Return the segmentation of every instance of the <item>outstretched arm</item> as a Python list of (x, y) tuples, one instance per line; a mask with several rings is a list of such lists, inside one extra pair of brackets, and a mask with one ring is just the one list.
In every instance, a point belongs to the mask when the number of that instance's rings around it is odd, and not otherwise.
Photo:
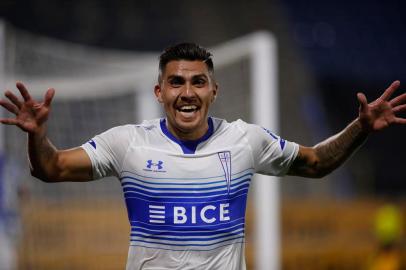
[(406, 111), (406, 92), (392, 99), (390, 98), (400, 85), (400, 81), (395, 81), (385, 90), (381, 97), (368, 104), (367, 99), (363, 93), (358, 93), (357, 97), (360, 104), (358, 117), (339, 133), (312, 147), (300, 146), (298, 155), (290, 169), (289, 174), (307, 177), (323, 177), (338, 167), (348, 159), (365, 141), (370, 133), (382, 130), (394, 124), (406, 125), (406, 119), (396, 116), (397, 113)]
[(92, 180), (92, 168), (90, 159), (83, 149), (77, 148), (66, 150), (57, 150), (47, 137), (46, 128), (46, 124), (50, 112), (52, 100), (56, 90), (50, 88), (46, 93), (43, 102), (39, 102), (33, 99), (26, 88), (22, 83), (18, 82), (16, 85), (22, 97), (22, 100), (15, 95), (10, 91), (6, 91), (5, 94), (9, 101), (4, 100), (0, 100), (0, 105), (15, 115), (15, 118), (6, 118), (0, 119), (1, 123), (9, 125), (15, 125), (24, 131), (28, 133), (28, 152), (30, 164), (31, 174), (36, 177), (46, 182), (75, 181), (88, 181)]

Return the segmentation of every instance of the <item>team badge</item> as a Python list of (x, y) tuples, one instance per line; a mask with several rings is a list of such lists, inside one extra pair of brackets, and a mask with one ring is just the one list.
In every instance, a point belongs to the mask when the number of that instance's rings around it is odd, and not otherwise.
[(224, 172), (225, 178), (227, 184), (227, 188), (228, 194), (230, 193), (231, 179), (231, 152), (229, 151), (225, 151), (223, 152), (219, 152), (218, 155), (219, 158)]

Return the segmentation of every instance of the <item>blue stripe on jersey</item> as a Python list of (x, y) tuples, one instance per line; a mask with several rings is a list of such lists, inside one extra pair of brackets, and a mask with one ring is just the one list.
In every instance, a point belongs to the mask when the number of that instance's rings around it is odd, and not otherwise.
[[(120, 178), (121, 182), (122, 180), (122, 185), (129, 184), (136, 185), (137, 182), (140, 183), (152, 185), (179, 186), (194, 186), (211, 185), (225, 182), (224, 179), (217, 181), (203, 182), (183, 183), (166, 182), (146, 181), (133, 177), (129, 176), (125, 176)], [(254, 173), (248, 173), (233, 179), (231, 179), (231, 181), (235, 181), (240, 179), (244, 177), (248, 177), (251, 178), (253, 174)], [(147, 186), (140, 184), (137, 186), (140, 186), (147, 187)]]
[(177, 202), (193, 204), (194, 202), (199, 203), (211, 202), (228, 200), (230, 197), (247, 196), (249, 187), (245, 188), (229, 194), (225, 194), (221, 195), (216, 195), (202, 196), (198, 197), (193, 194), (188, 196), (183, 196), (180, 198), (172, 195), (162, 196), (149, 196), (136, 192), (127, 192), (124, 196), (128, 206), (129, 201), (134, 199), (143, 200), (151, 203), (172, 202), (174, 203)]
[[(200, 247), (198, 246), (205, 247), (212, 246), (218, 244), (233, 240), (240, 239), (244, 239), (244, 236), (238, 236), (240, 237), (236, 237), (215, 242), (208, 244), (196, 244), (198, 243), (179, 244), (165, 243), (164, 245), (172, 246), (187, 247)], [(154, 244), (163, 244), (162, 242), (158, 242), (141, 240), (131, 240), (131, 242), (138, 242)], [(233, 244), (235, 243), (231, 243), (229, 244)], [(156, 248), (158, 248), (157, 246)]]
[[(174, 231), (175, 227), (189, 226), (203, 228), (204, 230), (213, 231), (213, 225), (219, 226), (218, 229), (223, 228), (228, 228), (233, 224), (229, 221), (235, 221), (245, 217), (246, 200), (247, 194), (218, 201), (192, 203), (163, 201), (153, 202), (146, 201), (136, 198), (126, 199), (129, 218), (130, 222), (138, 222), (137, 225), (147, 229), (153, 229), (149, 226), (144, 224), (169, 225), (165, 230)], [(157, 209), (160, 213), (159, 214), (151, 213)]]
[(138, 198), (148, 200), (152, 200), (157, 201), (156, 199), (162, 198), (164, 200), (167, 198), (178, 198), (179, 201), (186, 200), (189, 198), (194, 198), (198, 200), (202, 198), (206, 198), (208, 200), (213, 199), (211, 200), (227, 199), (229, 195), (235, 195), (243, 191), (248, 191), (250, 183), (242, 184), (235, 188), (232, 188), (228, 194), (228, 189), (224, 188), (220, 190), (211, 192), (207, 192), (203, 193), (198, 191), (193, 192), (146, 192), (145, 190), (141, 190), (136, 188), (124, 188), (124, 192), (125, 198)]
[[(235, 222), (229, 223), (225, 229), (223, 224), (222, 226), (216, 225), (210, 228), (210, 230), (207, 229), (208, 226), (203, 227), (195, 226), (180, 226), (174, 227), (172, 231), (168, 230), (169, 225), (166, 225), (163, 230), (158, 230), (157, 228), (149, 229), (144, 228), (137, 226), (131, 226), (131, 234), (140, 234), (148, 236), (149, 235), (167, 237), (173, 237), (177, 238), (198, 236), (199, 237), (215, 236), (244, 231), (245, 227), (244, 220), (240, 219), (237, 223)], [(165, 226), (161, 226), (161, 228)]]
[(175, 234), (179, 233), (186, 234), (196, 232), (206, 232), (217, 233), (218, 231), (229, 230), (234, 230), (240, 228), (244, 228), (245, 217), (241, 217), (241, 218), (220, 224), (210, 225), (205, 225), (201, 226), (195, 225), (191, 226), (187, 225), (181, 225), (173, 226), (169, 224), (167, 225), (163, 224), (159, 225), (136, 221), (131, 221), (132, 232), (138, 230), (142, 229), (149, 232), (158, 234), (159, 233), (168, 233), (170, 232)]
[[(217, 183), (223, 183), (223, 185), (216, 185), (209, 187), (201, 187), (201, 183), (196, 183), (194, 186), (190, 187), (153, 187), (140, 184), (132, 182), (129, 182), (123, 183), (123, 190), (130, 190), (139, 188), (148, 191), (146, 192), (163, 191), (186, 191), (201, 192), (208, 191), (212, 190), (212, 191), (224, 188), (227, 188), (227, 185), (224, 179), (223, 181), (218, 181), (210, 183), (210, 184)], [(240, 178), (238, 182), (237, 180), (229, 186), (231, 187), (229, 188), (234, 188), (241, 185), (241, 184), (250, 182), (251, 178)], [(169, 183), (168, 186), (172, 186)]]
[(243, 225), (242, 228), (218, 232), (215, 233), (211, 232), (206, 233), (198, 232), (193, 233), (185, 234), (178, 233), (178, 234), (147, 234), (140, 231), (136, 231), (131, 233), (131, 240), (140, 239), (140, 238), (145, 240), (148, 239), (153, 239), (165, 241), (167, 242), (172, 241), (192, 241), (207, 242), (219, 239), (225, 239), (230, 237), (239, 236), (244, 236), (245, 229)]
[[(234, 222), (230, 222), (227, 228), (222, 228), (217, 225), (210, 227), (210, 230), (207, 229), (208, 225), (202, 228), (196, 228), (196, 226), (179, 226), (172, 228), (174, 230), (168, 230), (168, 225), (164, 226), (160, 225), (153, 227), (148, 224), (144, 224), (143, 223), (144, 227), (133, 225), (131, 227), (131, 232), (138, 232), (148, 234), (160, 235), (183, 236), (200, 236), (213, 235), (213, 231), (215, 231), (215, 234), (219, 234), (226, 233), (237, 230), (241, 230), (245, 227), (243, 218)], [(137, 222), (133, 222), (132, 224), (137, 224)]]
[[(223, 247), (235, 244), (244, 244), (245, 242), (243, 238), (242, 237), (242, 241), (239, 240), (235, 240), (231, 242), (223, 244), (218, 245), (218, 244), (211, 247), (203, 248), (205, 247), (193, 248), (189, 248), (186, 250), (191, 251), (210, 251)], [(137, 243), (137, 244), (131, 242), (130, 245), (130, 246), (146, 248), (151, 249), (158, 249), (170, 251), (175, 251), (184, 250), (184, 248), (180, 249), (176, 249), (175, 247), (168, 248), (161, 246), (155, 246), (153, 247), (142, 244)]]
[(217, 240), (220, 239), (225, 239), (229, 237), (233, 237), (237, 236), (242, 237), (244, 236), (244, 231), (236, 231), (238, 232), (232, 233), (224, 234), (220, 236), (202, 237), (183, 237), (179, 238), (171, 237), (163, 237), (159, 235), (150, 235), (146, 236), (142, 234), (134, 233), (131, 234), (131, 240), (135, 241), (136, 237), (139, 237), (145, 239), (143, 240), (150, 239), (179, 242), (198, 241), (200, 242)]
[[(200, 197), (206, 198), (216, 196), (227, 195), (228, 190), (224, 187), (223, 190), (202, 193), (201, 191), (197, 190), (187, 190), (183, 189), (183, 191), (190, 191), (188, 192), (171, 192), (173, 193), (165, 192), (149, 192), (141, 189), (135, 188), (124, 188), (125, 197), (129, 196), (136, 197), (139, 195), (158, 198), (172, 197), (176, 197), (180, 199), (185, 198), (202, 198)], [(234, 193), (244, 189), (249, 189), (249, 183), (245, 183), (245, 184), (240, 185), (236, 188), (230, 189), (230, 195), (233, 195)], [(245, 181), (249, 182), (249, 178)], [(177, 190), (182, 191), (182, 188)]]
[[(188, 180), (193, 181), (200, 180), (204, 180), (216, 178), (224, 178), (224, 174), (218, 175), (219, 176), (203, 177), (197, 177), (189, 178), (191, 177), (186, 178), (178, 177), (155, 177), (138, 174), (139, 173), (124, 170), (120, 172), (120, 175), (129, 174), (134, 175), (136, 179), (143, 179), (143, 181), (148, 181), (144, 179), (153, 179), (170, 180)], [(251, 175), (253, 174), (254, 170), (254, 168), (249, 168), (236, 173), (231, 174), (234, 176), (250, 171)], [(127, 175), (120, 177), (120, 180), (125, 177), (130, 177)]]
[(121, 173), (121, 181), (131, 226), (130, 245), (140, 245), (149, 247), (185, 250), (214, 248), (221, 245), (226, 245), (243, 242), (245, 233), (245, 212), (247, 195), (254, 169), (250, 168), (231, 175), (231, 182), (227, 183), (224, 175), (201, 178), (156, 178), (144, 176), (130, 172)]

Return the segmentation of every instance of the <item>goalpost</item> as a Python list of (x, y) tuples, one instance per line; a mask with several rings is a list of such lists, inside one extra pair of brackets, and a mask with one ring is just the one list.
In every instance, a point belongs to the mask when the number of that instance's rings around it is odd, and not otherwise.
[[(141, 53), (98, 49), (35, 36), (15, 30), (10, 32), (9, 38), (5, 38), (5, 32), (0, 29), (0, 64), (4, 66), (5, 81), (0, 80), (2, 89), (14, 89), (15, 80), (20, 80), (26, 83), (34, 97), (41, 98), (49, 86), (55, 87), (57, 91), (49, 126), (50, 137), (58, 147), (71, 147), (79, 145), (96, 134), (114, 126), (162, 116), (162, 111), (153, 94), (153, 87), (156, 81), (158, 56), (157, 52)], [(257, 32), (246, 36), (226, 42), (212, 48), (217, 80), (220, 84), (220, 95), (213, 107), (213, 115), (233, 121), (238, 118), (264, 126), (278, 133), (279, 129), (277, 47), (275, 38), (269, 32)], [(253, 201), (256, 221), (254, 229), (255, 263), (256, 269), (280, 269), (280, 236), (279, 185), (274, 177), (255, 175), (250, 197)], [(96, 183), (46, 185), (33, 181), (27, 173), (24, 177), (30, 188), (34, 198), (62, 203), (71, 197), (80, 198), (87, 198), (90, 194), (101, 199), (121, 197), (113, 194), (121, 194), (120, 187), (111, 188), (111, 182), (104, 183), (100, 181)], [(25, 138), (17, 129), (0, 127), (0, 152), (4, 144), (4, 153), (23, 166), (27, 166), (25, 151)], [(1, 48), (2, 40), (5, 48)], [(7, 55), (6, 60), (1, 58)], [(237, 103), (228, 106), (232, 102)]]
[[(251, 99), (252, 121), (257, 124), (267, 127), (278, 133), (279, 129), (278, 89), (277, 56), (277, 47), (275, 38), (268, 32), (258, 32), (247, 36), (228, 42), (213, 49), (214, 59), (217, 66), (231, 64), (233, 60), (240, 59), (246, 57), (250, 58), (250, 80), (252, 100)], [(253, 182), (253, 194), (255, 217), (256, 220), (254, 228), (255, 252), (255, 261), (256, 269), (280, 269), (280, 264), (279, 259), (280, 255), (279, 200), (279, 186), (277, 181), (273, 177), (260, 175), (255, 175)]]
[[(4, 87), (5, 75), (5, 37), (6, 39), (5, 30), (5, 26), (4, 22), (0, 20), (0, 85)], [(0, 124), (0, 158), (1, 160), (3, 153), (4, 155), (4, 141), (5, 143), (4, 134), (4, 126)], [(0, 118), (2, 118), (4, 114), (2, 109), (0, 112)], [(0, 171), (0, 173), (0, 180), (2, 176)]]

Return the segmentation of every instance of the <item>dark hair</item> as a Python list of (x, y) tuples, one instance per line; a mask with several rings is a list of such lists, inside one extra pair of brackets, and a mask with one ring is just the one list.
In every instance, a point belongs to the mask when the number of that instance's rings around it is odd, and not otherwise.
[(188, 60), (193, 61), (198, 60), (204, 62), (207, 66), (210, 75), (213, 75), (214, 71), (214, 67), (212, 59), (212, 55), (209, 51), (202, 47), (194, 43), (180, 43), (173, 46), (167, 47), (161, 54), (159, 58), (159, 75), (158, 79), (160, 80), (161, 76), (163, 73), (166, 66), (170, 61), (183, 60)]

